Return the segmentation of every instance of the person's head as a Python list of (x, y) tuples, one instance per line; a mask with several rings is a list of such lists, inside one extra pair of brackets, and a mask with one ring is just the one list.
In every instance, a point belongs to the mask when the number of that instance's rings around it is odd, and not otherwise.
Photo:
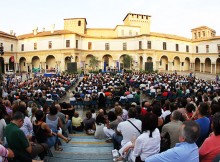
[(75, 118), (78, 118), (79, 117), (79, 113), (77, 112), (75, 112), (74, 115)]
[(218, 112), (215, 114), (214, 115), (212, 119), (212, 128), (214, 132), (214, 133), (216, 136), (220, 135), (220, 112)]
[(44, 117), (44, 112), (41, 110), (37, 110), (35, 114), (36, 120), (39, 121), (43, 119)]
[(201, 102), (198, 107), (199, 113), (201, 116), (206, 116), (208, 112), (209, 108), (208, 104), (203, 102)]
[(181, 142), (185, 142), (192, 143), (196, 142), (197, 138), (198, 139), (200, 132), (200, 128), (198, 124), (199, 123), (197, 123), (194, 121), (184, 121), (182, 127), (181, 125), (179, 140)]
[(211, 114), (213, 115), (218, 112), (220, 112), (220, 105), (218, 104), (211, 104)]
[(55, 106), (51, 106), (50, 109), (50, 113), (49, 111), (50, 115), (56, 115), (58, 111), (57, 112), (57, 107)]
[(176, 103), (175, 104), (174, 102), (170, 104), (169, 107), (169, 108), (172, 113), (175, 109), (176, 111), (178, 107)]
[(155, 114), (151, 113), (148, 113), (143, 117), (142, 122), (142, 129), (143, 133), (145, 131), (150, 131), (150, 133), (149, 137), (152, 137), (152, 132), (157, 128), (158, 124), (158, 118)]
[(92, 117), (92, 113), (90, 111), (86, 113), (86, 117), (87, 119), (91, 119)]
[(156, 117), (160, 117), (162, 115), (162, 111), (159, 105), (155, 104), (153, 107), (152, 112), (153, 113), (156, 115), (158, 116)]
[(23, 112), (22, 113), (26, 116), (28, 116), (27, 108), (26, 105), (22, 105), (24, 104), (20, 105), (19, 105), (17, 109), (17, 111)]
[(176, 110), (172, 112), (171, 117), (172, 120), (178, 121), (182, 119), (182, 113), (180, 111)]
[(186, 106), (186, 110), (188, 113), (192, 113), (192, 111), (195, 111), (195, 108), (194, 104), (190, 103), (189, 102)]
[(128, 111), (128, 117), (131, 118), (135, 118), (137, 114), (137, 111), (135, 107), (131, 107)]
[(62, 111), (61, 110), (61, 108), (60, 104), (55, 104), (55, 108), (56, 107), (58, 112)]
[(105, 119), (103, 114), (98, 114), (96, 118), (96, 124), (98, 125), (105, 124)]
[(115, 108), (115, 112), (116, 116), (121, 116), (123, 112), (123, 111), (121, 106), (116, 106)]
[(109, 111), (108, 114), (108, 119), (109, 121), (113, 121), (117, 119), (117, 117), (113, 111)]
[(22, 126), (24, 122), (24, 114), (22, 112), (18, 111), (14, 113), (12, 118), (12, 122), (16, 124), (19, 128), (22, 127)]

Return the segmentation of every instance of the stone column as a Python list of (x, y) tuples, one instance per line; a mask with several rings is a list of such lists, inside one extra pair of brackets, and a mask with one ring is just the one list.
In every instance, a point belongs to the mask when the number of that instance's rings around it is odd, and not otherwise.
[(216, 64), (214, 64), (215, 68), (214, 66), (214, 74), (216, 74)]
[[(168, 62), (168, 71), (173, 71), (173, 62)], [(166, 70), (165, 68), (164, 70)]]
[(203, 63), (203, 74), (205, 71), (205, 63)]
[(30, 73), (32, 73), (32, 67), (33, 67), (32, 63), (28, 64), (31, 66), (29, 66), (30, 70)]
[(7, 64), (4, 64), (4, 73), (6, 73), (6, 70)]
[(160, 65), (160, 61), (156, 61), (156, 65), (154, 70), (159, 70)]
[(212, 68), (213, 64), (211, 62), (211, 72), (210, 72), (212, 75)]
[(200, 72), (202, 72), (202, 63), (200, 63)]

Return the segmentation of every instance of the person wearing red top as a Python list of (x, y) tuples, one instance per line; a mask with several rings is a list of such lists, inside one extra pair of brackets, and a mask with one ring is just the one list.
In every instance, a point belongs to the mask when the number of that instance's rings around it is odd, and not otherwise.
[(218, 111), (213, 117), (212, 126), (212, 130), (213, 128), (214, 133), (213, 133), (206, 139), (202, 145), (199, 150), (200, 160), (202, 162), (212, 162), (215, 157), (220, 154), (220, 114)]

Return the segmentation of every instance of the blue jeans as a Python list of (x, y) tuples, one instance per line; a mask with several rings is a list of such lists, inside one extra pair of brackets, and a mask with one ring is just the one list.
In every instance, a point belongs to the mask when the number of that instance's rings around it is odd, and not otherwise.
[(121, 141), (123, 140), (123, 136), (119, 135), (118, 135), (115, 133), (114, 133), (112, 138), (113, 146), (114, 144), (114, 149), (115, 149), (119, 150), (121, 147)]

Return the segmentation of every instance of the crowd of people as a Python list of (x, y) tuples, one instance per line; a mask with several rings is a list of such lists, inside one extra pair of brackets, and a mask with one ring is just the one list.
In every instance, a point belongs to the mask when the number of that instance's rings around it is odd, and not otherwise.
[[(220, 119), (220, 103), (219, 96), (220, 94), (219, 83), (215, 81), (207, 81), (196, 78), (192, 75), (186, 76), (179, 75), (176, 73), (172, 74), (160, 73), (155, 74), (133, 73), (117, 73), (114, 75), (109, 73), (84, 75), (79, 81), (79, 75), (63, 75), (48, 77), (39, 77), (29, 78), (27, 81), (17, 80), (13, 77), (5, 77), (3, 84), (4, 90), (2, 98), (0, 101), (0, 136), (2, 153), (0, 157), (8, 159), (13, 158), (22, 161), (32, 161), (38, 155), (39, 159), (43, 159), (47, 151), (53, 146), (57, 151), (62, 151), (60, 144), (62, 140), (67, 143), (71, 140), (68, 136), (69, 133), (74, 133), (80, 131), (84, 131), (89, 135), (93, 135), (98, 139), (104, 139), (108, 142), (112, 142), (114, 149), (120, 150), (120, 156), (114, 160), (144, 161), (148, 162), (171, 161), (195, 161), (210, 162), (217, 158), (220, 153), (219, 141)], [(65, 102), (59, 103), (59, 99), (66, 95), (71, 86), (75, 88), (73, 89), (68, 103)], [(84, 107), (87, 111), (85, 117), (79, 115), (78, 110)], [(165, 138), (168, 143), (163, 143)], [(166, 148), (163, 144), (167, 144)]]

